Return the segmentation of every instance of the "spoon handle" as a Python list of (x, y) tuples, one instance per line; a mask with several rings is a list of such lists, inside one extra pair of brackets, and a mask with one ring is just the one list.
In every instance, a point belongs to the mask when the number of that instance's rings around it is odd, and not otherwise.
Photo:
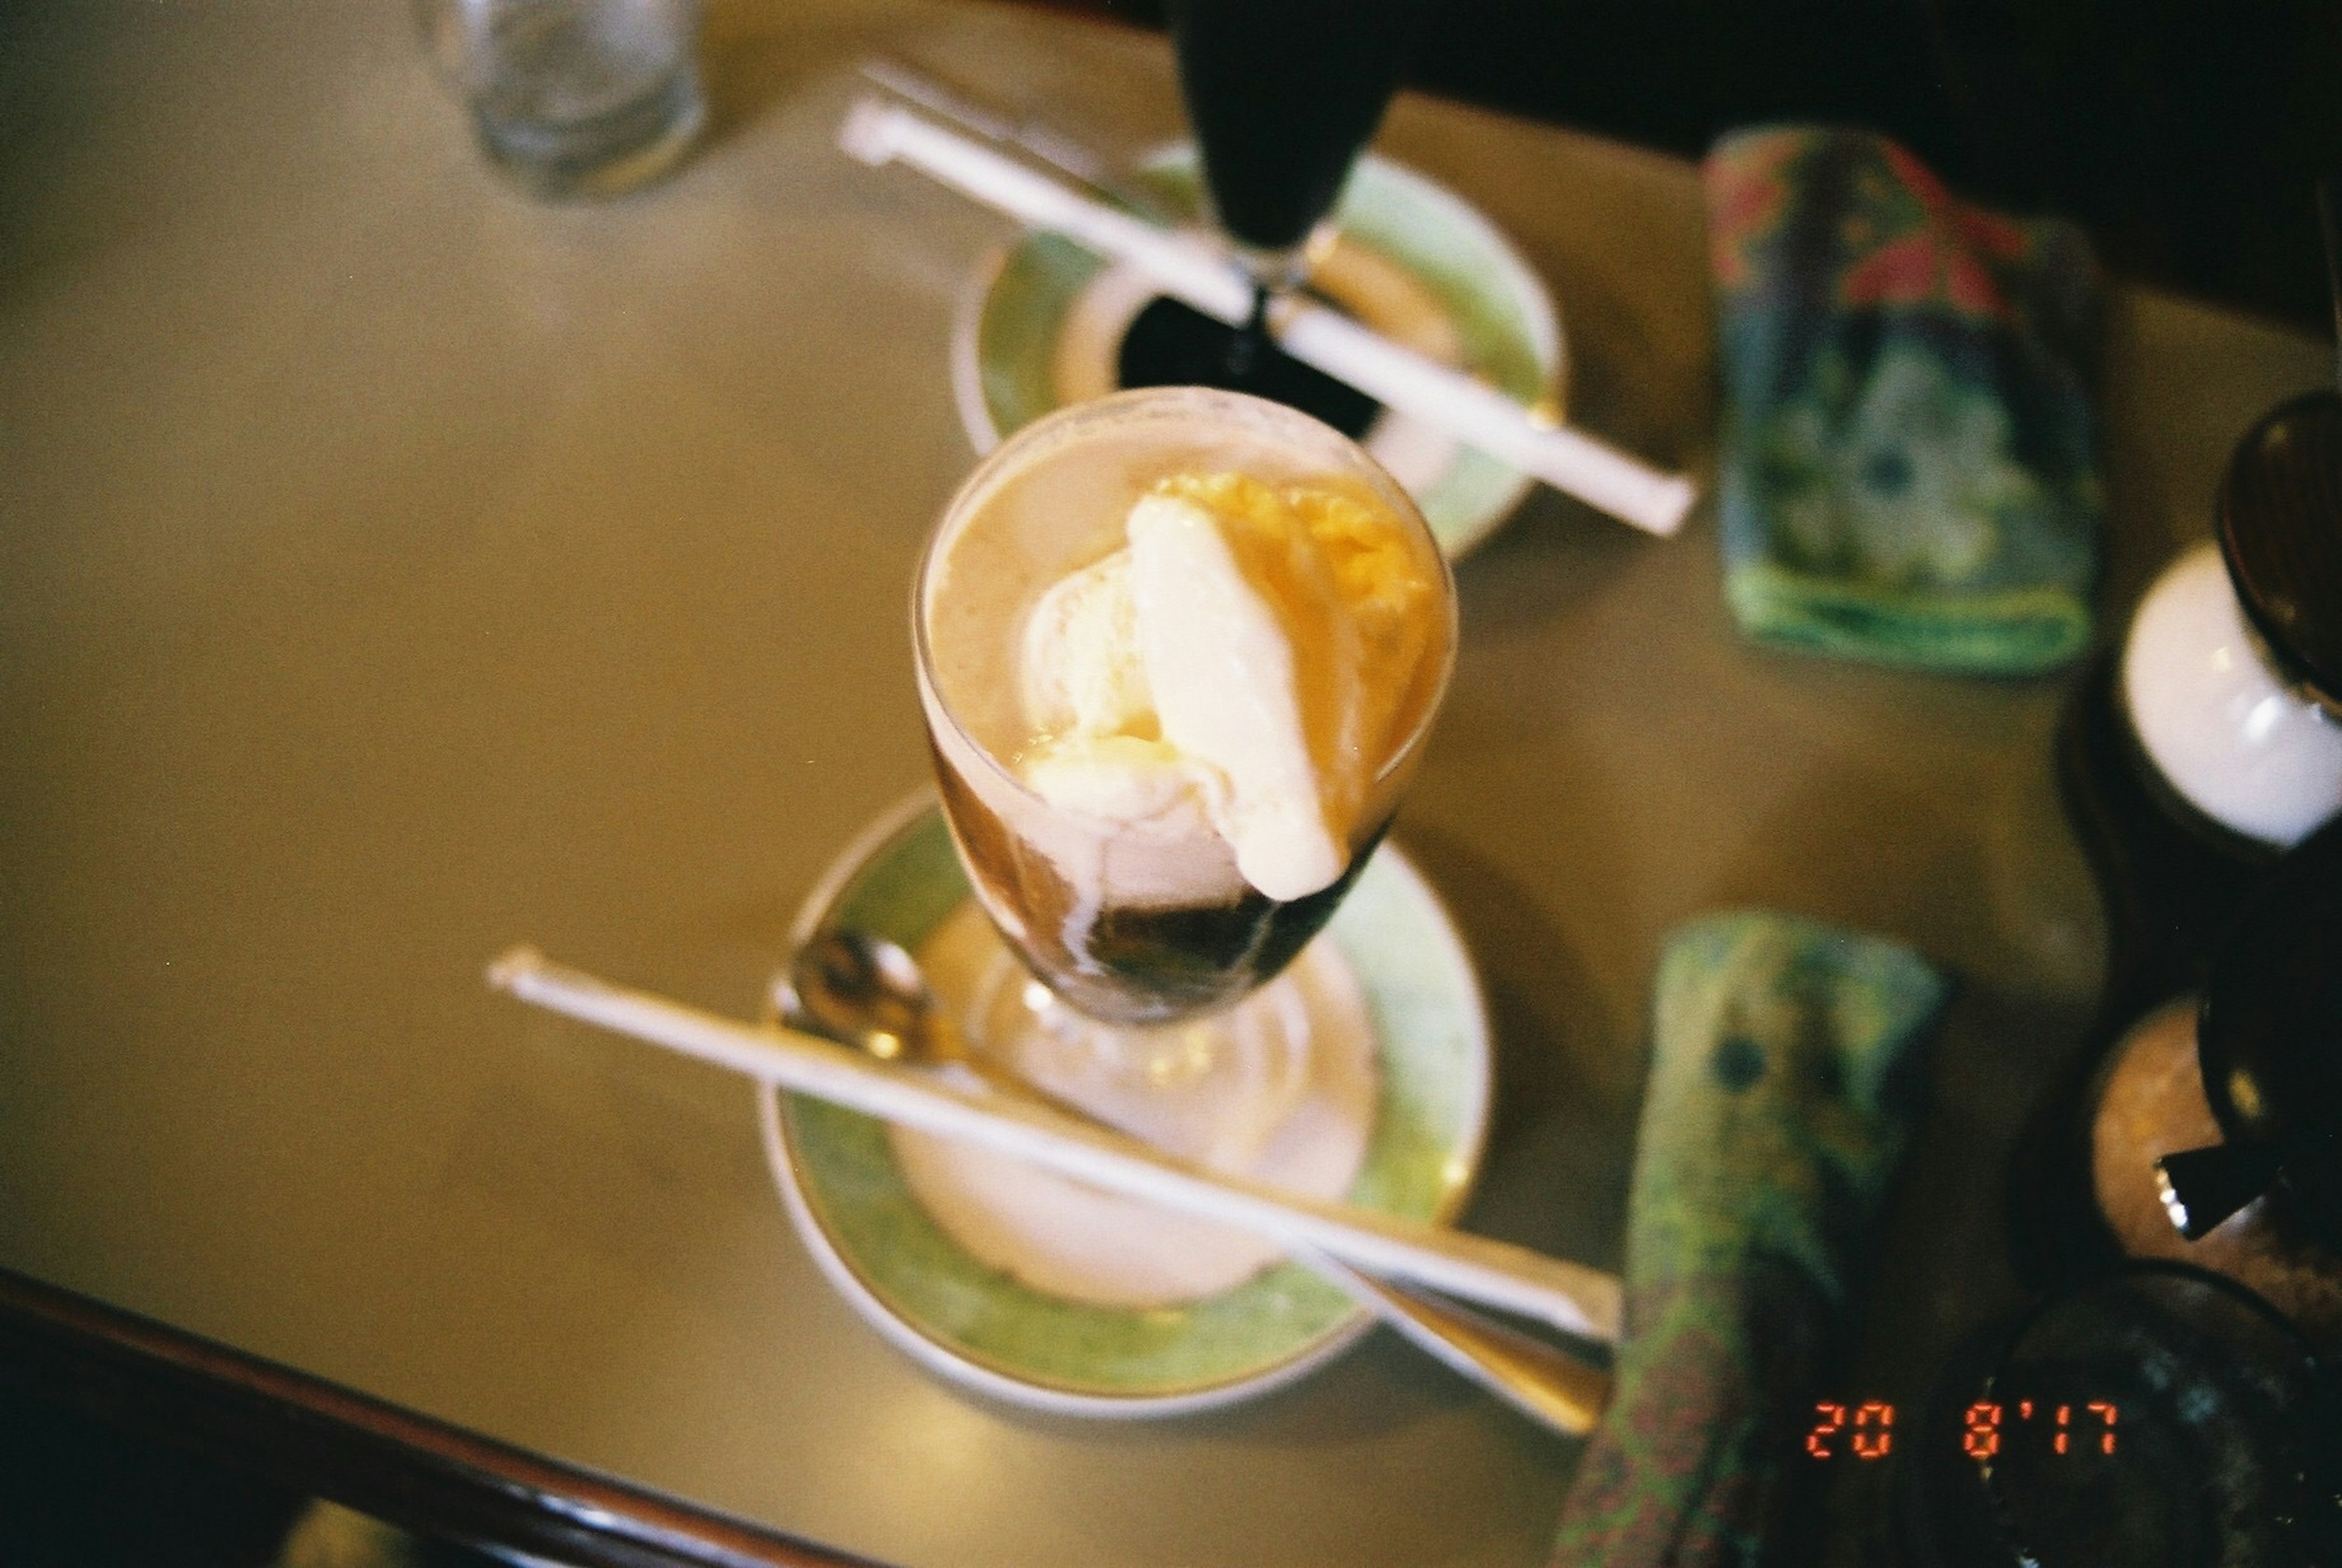
[(1610, 1375), (1555, 1346), (1472, 1311), (1365, 1275), (1328, 1254), (1312, 1248), (1296, 1247), (1291, 1254), (1295, 1260), (1348, 1293), (1410, 1342), (1532, 1417), (1566, 1434), (1581, 1437), (1593, 1430), (1610, 1397)]
[(1534, 1318), (1586, 1339), (1614, 1342), (1619, 1331), (1622, 1293), (1616, 1277), (1492, 1239), (1348, 1206), (1293, 1196), (1240, 1177), (1210, 1174), (1126, 1138), (1029, 1104), (974, 1096), (818, 1037), (783, 1028), (752, 1026), (566, 968), (524, 946), (503, 954), (487, 971), (489, 984), (529, 1003), (876, 1117), (990, 1147), (1098, 1186), (1266, 1234), (1287, 1245), (1312, 1246), (1380, 1276), (1399, 1275), (1451, 1295)]
[[(1596, 1424), (1610, 1395), (1610, 1375), (1586, 1359), (1588, 1351), (1553, 1344), (1416, 1288), (1377, 1281), (1314, 1247), (1296, 1246), (1286, 1253), (1293, 1262), (1345, 1293), (1412, 1344), (1535, 1420), (1569, 1436), (1584, 1436)], [(945, 1018), (931, 1014), (926, 1019), (924, 1058), (945, 1081), (980, 1084), (995, 1095), (1032, 1100), (1087, 1126), (1119, 1132), (1083, 1108), (973, 1051)], [(831, 1034), (813, 1023), (796, 985), (785, 983), (776, 987), (782, 1023), (853, 1046), (860, 1042)], [(886, 1061), (921, 1061), (920, 1051), (906, 1047), (905, 1054)]]

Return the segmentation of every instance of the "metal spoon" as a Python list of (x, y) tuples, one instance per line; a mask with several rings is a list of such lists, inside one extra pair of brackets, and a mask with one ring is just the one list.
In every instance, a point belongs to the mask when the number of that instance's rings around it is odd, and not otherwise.
[[(973, 1052), (935, 1002), (916, 960), (900, 946), (872, 933), (832, 928), (816, 934), (800, 948), (773, 986), (773, 1002), (791, 1025), (903, 1064), (963, 1067), (1004, 1094), (1043, 1102), (1059, 1113), (1089, 1124), (1096, 1119)], [(1294, 1249), (1294, 1260), (1344, 1290), (1407, 1339), (1529, 1415), (1569, 1435), (1590, 1432), (1610, 1395), (1610, 1377), (1553, 1345), (1465, 1308), (1365, 1274), (1313, 1249)]]

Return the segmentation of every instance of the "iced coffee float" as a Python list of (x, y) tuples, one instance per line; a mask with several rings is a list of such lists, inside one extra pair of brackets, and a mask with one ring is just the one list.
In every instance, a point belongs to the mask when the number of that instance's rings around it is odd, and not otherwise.
[[(1351, 441), (1305, 414), (1243, 394), (1176, 386), (1096, 398), (1030, 424), (977, 465), (944, 512), (923, 555), (913, 602), (920, 695), (954, 847), (982, 908), (940, 907), (918, 958), (974, 1050), (1047, 1094), (1180, 1157), (1318, 1197), (1349, 1193), (1378, 1119), (1381, 1047), (1363, 989), (1340, 944), (1314, 942), (1368, 861), (1418, 760), (1452, 661), (1455, 594), (1436, 544), (1408, 496)], [(923, 1207), (976, 1258), (1046, 1294), (1127, 1307), (1170, 1304), (1229, 1289), (1278, 1255), (1254, 1237), (1174, 1219), (958, 1146), (896, 1136), (895, 1155)]]
[(1454, 615), (1444, 564), (1410, 501), (1339, 434), (1303, 416), (1252, 399), (1191, 389), (1131, 402), (1108, 398), (1033, 444), (1006, 447), (964, 490), (923, 573), (918, 606), (929, 671), (923, 686), (947, 812), (987, 910), (1056, 992), (1092, 1015), (1124, 1023), (1163, 1022), (1227, 1004), (1280, 969), (1323, 924), (1394, 810), (1448, 669)]

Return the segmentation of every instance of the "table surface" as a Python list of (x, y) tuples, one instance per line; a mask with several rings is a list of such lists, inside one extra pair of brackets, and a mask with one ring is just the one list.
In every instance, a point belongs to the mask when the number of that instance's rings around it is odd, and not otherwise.
[[(955, 1392), (891, 1350), (823, 1284), (775, 1199), (746, 1085), (491, 996), (481, 967), (512, 942), (729, 1014), (752, 1014), (794, 907), (842, 844), (926, 772), (905, 626), (907, 582), (925, 529), (971, 460), (945, 374), (951, 313), (1005, 222), (900, 171), (867, 171), (830, 149), (856, 57), (886, 47), (1132, 148), (1176, 133), (1176, 98), (1160, 40), (1041, 14), (894, 0), (710, 6), (711, 135), (671, 182), (610, 205), (541, 205), (485, 168), (395, 5), (118, 4), (21, 5), (0, 22), (0, 1265), (525, 1449), (829, 1546), (906, 1564), (1526, 1563), (1540, 1560), (1576, 1453), (1381, 1333), (1300, 1386), (1211, 1417), (1101, 1425), (1005, 1410)], [(1500, 1106), (1472, 1228), (1616, 1268), (1654, 955), (1673, 924), (1719, 905), (1768, 904), (1904, 935), (1964, 982), (1849, 1387), (1905, 1399), (1957, 1333), (2016, 1290), (1998, 1245), (1998, 1169), (2030, 1092), (2081, 1030), (2101, 969), (2102, 922), (2055, 796), (2048, 743), (2067, 683), (1939, 680), (1756, 650), (1730, 631), (1710, 514), (1660, 543), (1541, 493), (1459, 570), (1463, 651), (1446, 713), (1397, 833), (1450, 903), (1481, 967), (1498, 1040)], [(1477, 203), (1551, 284), (1566, 322), (1580, 421), (1653, 456), (1708, 472), (1716, 414), (1699, 192), (1688, 165), (1550, 128), (1410, 98), (1377, 145)], [(2322, 345), (2159, 294), (2114, 289), (2106, 350), (2110, 624), (2173, 550), (2201, 534), (2226, 448), (2257, 411), (2326, 375)]]

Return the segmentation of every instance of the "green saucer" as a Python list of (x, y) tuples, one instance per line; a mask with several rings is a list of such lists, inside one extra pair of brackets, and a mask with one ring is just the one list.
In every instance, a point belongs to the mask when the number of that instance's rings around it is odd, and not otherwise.
[[(1276, 1263), (1228, 1291), (1174, 1306), (1114, 1308), (1044, 1295), (966, 1253), (914, 1199), (881, 1124), (819, 1101), (761, 1090), (760, 1117), (775, 1179), (806, 1247), (842, 1295), (893, 1343), (936, 1371), (996, 1398), (1060, 1412), (1121, 1416), (1166, 1415), (1232, 1403), (1298, 1377), (1340, 1351), (1372, 1321), (1346, 1294), (1291, 1263)], [(1451, 1219), (1477, 1172), (1488, 1111), (1491, 1064), (1484, 1009), (1467, 955), (1444, 909), (1404, 854), (1384, 844), (1324, 934), (1358, 981), (1373, 1026), (1377, 1096), (1365, 1159), (1347, 1202), (1429, 1222)], [(971, 894), (934, 797), (924, 794), (887, 814), (842, 857), (801, 912), (793, 943), (827, 922), (874, 930), (914, 949)]]
[[(1379, 332), (1466, 370), (1515, 398), (1560, 416), (1564, 404), (1566, 356), (1551, 297), (1536, 275), (1483, 215), (1446, 188), (1400, 165), (1369, 155), (1356, 167), (1335, 215), (1339, 240), (1319, 262), (1312, 284)], [(1113, 365), (1124, 329), (1154, 293), (1132, 269), (1112, 265), (1059, 235), (1034, 232), (993, 255), (958, 311), (951, 353), (955, 396), (969, 438), (980, 454), (1022, 426), (1066, 404), (1115, 389)], [(1412, 494), (1451, 559), (1471, 549), (1511, 513), (1531, 483), (1522, 473), (1412, 421), (1386, 413), (1364, 443)], [(1165, 206), (1189, 214), (1199, 210), (1199, 185), (1193, 152), (1181, 146), (1152, 157), (1138, 175)]]

